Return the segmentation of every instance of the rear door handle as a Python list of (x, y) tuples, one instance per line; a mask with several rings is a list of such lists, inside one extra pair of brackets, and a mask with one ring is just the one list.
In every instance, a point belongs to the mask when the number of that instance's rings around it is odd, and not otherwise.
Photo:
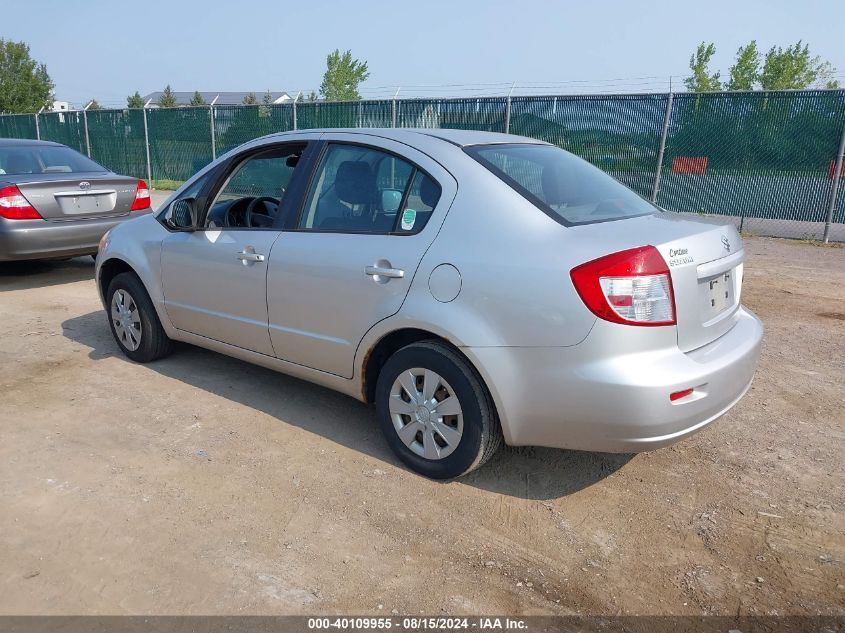
[(370, 276), (388, 278), (404, 278), (404, 270), (400, 269), (376, 266), (365, 266), (365, 273)]
[(247, 251), (242, 251), (237, 254), (236, 258), (244, 262), (264, 262), (266, 258), (265, 259), (265, 255)]

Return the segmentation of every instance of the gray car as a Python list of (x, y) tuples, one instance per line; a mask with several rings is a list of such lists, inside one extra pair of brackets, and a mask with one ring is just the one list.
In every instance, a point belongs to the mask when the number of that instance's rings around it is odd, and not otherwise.
[(143, 180), (116, 174), (67, 146), (47, 141), (0, 139), (0, 261), (64, 258), (96, 253), (100, 238), (112, 227), (139, 214), (150, 213), (150, 197), (147, 185)]
[(164, 357), (178, 339), (324, 385), (374, 405), (387, 442), (405, 464), (431, 478), (452, 478), (484, 464), (502, 443), (631, 453), (665, 446), (698, 431), (730, 409), (749, 388), (760, 351), (762, 323), (740, 303), (744, 254), (741, 238), (733, 228), (692, 221), (662, 211), (583, 160), (538, 140), (494, 133), (432, 129), (358, 129), (293, 132), (263, 137), (233, 150), (192, 177), (153, 215), (114, 228), (102, 239), (95, 273), (114, 339), (129, 358), (143, 363)]

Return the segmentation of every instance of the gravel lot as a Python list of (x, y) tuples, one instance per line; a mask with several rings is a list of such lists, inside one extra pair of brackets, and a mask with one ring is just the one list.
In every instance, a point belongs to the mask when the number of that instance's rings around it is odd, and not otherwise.
[(604, 455), (541, 449), (506, 449), (484, 468), (459, 481), (436, 484), (399, 467), (382, 439), (370, 408), (327, 390), (200, 349), (181, 346), (172, 357), (144, 367), (125, 360), (112, 340), (94, 288), (92, 260), (6, 265), (0, 268), (0, 385), (0, 614), (242, 614), (346, 613), (699, 614), (845, 614), (845, 250), (759, 238), (747, 239), (748, 260), (744, 299), (768, 327), (761, 365), (751, 392), (732, 412), (699, 434), (671, 448), (640, 455)]

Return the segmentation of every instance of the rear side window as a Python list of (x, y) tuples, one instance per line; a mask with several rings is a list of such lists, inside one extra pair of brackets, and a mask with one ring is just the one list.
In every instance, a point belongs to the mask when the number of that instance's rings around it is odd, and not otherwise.
[(467, 153), (554, 219), (565, 225), (586, 224), (651, 214), (658, 210), (652, 204), (591, 164), (555, 146), (527, 144), (474, 145), (465, 149)]
[(314, 176), (298, 226), (300, 230), (377, 234), (413, 234), (419, 232), (426, 224), (440, 196), (440, 188), (434, 180), (410, 163), (396, 156), (374, 148), (342, 144), (330, 144), (326, 150)]
[(0, 148), (0, 174), (19, 175), (53, 173), (97, 172), (107, 172), (106, 168), (75, 151), (67, 147), (59, 146), (21, 146)]

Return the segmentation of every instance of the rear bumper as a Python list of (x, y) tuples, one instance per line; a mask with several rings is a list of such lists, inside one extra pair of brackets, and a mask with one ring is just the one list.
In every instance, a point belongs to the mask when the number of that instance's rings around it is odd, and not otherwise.
[(144, 212), (134, 212), (123, 216), (98, 219), (52, 222), (44, 220), (7, 220), (0, 217), (0, 261), (9, 261), (69, 257), (96, 253), (100, 239), (108, 230), (120, 223), (140, 216)]
[[(701, 429), (733, 407), (750, 387), (760, 352), (763, 325), (754, 314), (740, 307), (733, 317), (734, 326), (720, 338), (692, 352), (682, 353), (676, 345), (648, 346), (627, 353), (618, 345), (618, 327), (599, 320), (590, 335), (579, 345), (566, 348), (464, 348), (466, 353), (479, 369), (493, 392), (506, 440), (510, 445), (532, 445), (605, 452), (640, 452), (669, 445)], [(654, 340), (668, 341), (667, 334), (674, 334), (674, 328), (652, 328)], [(690, 396), (671, 402), (668, 395), (689, 388), (696, 390)]]

